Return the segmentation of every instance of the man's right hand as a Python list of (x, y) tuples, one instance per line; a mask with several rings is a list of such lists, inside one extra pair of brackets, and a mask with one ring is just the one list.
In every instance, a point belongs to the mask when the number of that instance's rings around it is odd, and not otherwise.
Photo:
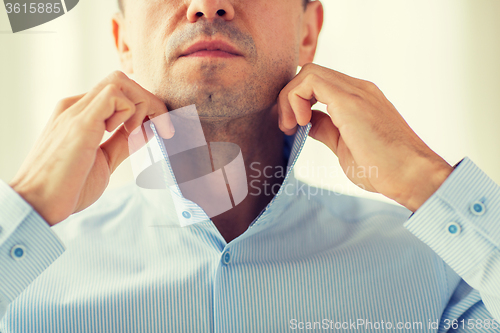
[[(162, 138), (169, 138), (173, 136), (174, 130), (167, 113), (166, 105), (155, 96), (140, 86), (121, 72), (114, 72), (86, 94), (64, 99), (60, 101), (42, 134), (15, 177), (9, 185), (27, 201), (51, 226), (58, 223), (71, 215), (88, 207), (100, 197), (107, 186), (111, 174), (129, 155), (129, 139), (137, 142), (136, 149), (144, 144), (144, 134), (140, 127), (147, 116), (151, 118)], [(100, 144), (105, 130), (110, 132), (119, 129), (104, 143)], [(156, 116), (164, 115), (155, 121)]]

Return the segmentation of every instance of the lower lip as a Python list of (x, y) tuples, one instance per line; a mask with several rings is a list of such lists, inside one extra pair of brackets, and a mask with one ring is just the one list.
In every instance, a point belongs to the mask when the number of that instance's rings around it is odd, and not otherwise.
[(195, 52), (185, 56), (186, 57), (194, 57), (213, 58), (231, 58), (238, 57), (238, 55), (218, 50), (216, 50), (212, 51), (205, 50), (201, 51)]

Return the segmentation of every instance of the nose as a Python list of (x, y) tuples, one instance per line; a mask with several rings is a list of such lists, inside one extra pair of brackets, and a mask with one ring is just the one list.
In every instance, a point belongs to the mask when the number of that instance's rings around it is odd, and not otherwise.
[(221, 18), (227, 21), (233, 20), (234, 16), (234, 8), (230, 0), (191, 0), (187, 12), (187, 19), (193, 23), (203, 17), (210, 21), (212, 21), (217, 18)]

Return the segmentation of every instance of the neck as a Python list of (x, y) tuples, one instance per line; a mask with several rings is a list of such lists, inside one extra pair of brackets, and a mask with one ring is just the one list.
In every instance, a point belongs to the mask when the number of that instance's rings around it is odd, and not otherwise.
[(272, 108), (267, 110), (235, 119), (225, 120), (215, 120), (211, 118), (201, 118), (201, 123), (207, 142), (230, 142), (236, 144), (240, 147), (244, 161), (249, 188), (247, 197), (232, 209), (212, 218), (213, 222), (225, 240), (229, 242), (243, 233), (270, 201), (276, 191), (269, 190), (280, 186), (273, 186), (282, 183), (284, 176), (278, 173), (267, 171), (266, 176), (272, 174), (271, 178), (264, 176), (264, 167), (271, 167), (273, 171), (278, 167), (286, 168), (286, 162), (283, 158), (283, 145), (284, 135), (279, 129), (277, 112)]

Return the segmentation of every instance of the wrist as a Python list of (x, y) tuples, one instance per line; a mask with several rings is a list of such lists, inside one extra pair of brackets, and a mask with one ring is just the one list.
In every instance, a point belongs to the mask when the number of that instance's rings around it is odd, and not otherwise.
[(439, 157), (437, 160), (431, 161), (427, 159), (421, 159), (419, 162), (415, 163), (410, 173), (411, 178), (406, 187), (408, 189), (407, 196), (402, 200), (398, 202), (413, 212), (417, 211), (440, 187), (452, 172), (454, 169), (445, 161)]
[(51, 226), (55, 224), (54, 221), (51, 221), (50, 217), (45, 215), (41, 208), (45, 205), (39, 203), (43, 199), (43, 195), (38, 194), (35, 190), (28, 188), (24, 186), (20, 182), (13, 180), (8, 185), (27, 203)]

